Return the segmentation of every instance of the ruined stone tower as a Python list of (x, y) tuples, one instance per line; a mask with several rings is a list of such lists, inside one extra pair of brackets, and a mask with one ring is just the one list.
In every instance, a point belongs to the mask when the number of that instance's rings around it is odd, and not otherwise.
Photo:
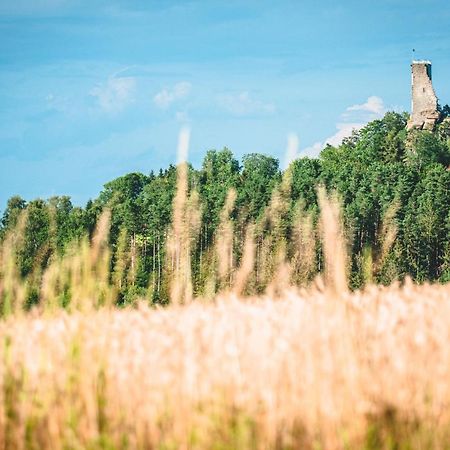
[(415, 128), (431, 130), (433, 129), (440, 115), (438, 111), (438, 101), (432, 85), (431, 61), (413, 61), (411, 65), (412, 71), (412, 110), (410, 119), (408, 123), (408, 129)]

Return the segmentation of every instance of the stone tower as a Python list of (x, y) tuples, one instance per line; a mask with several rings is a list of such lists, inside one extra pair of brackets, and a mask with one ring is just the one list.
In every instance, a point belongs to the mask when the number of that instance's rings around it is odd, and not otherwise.
[(436, 123), (440, 116), (438, 109), (438, 101), (432, 85), (431, 61), (413, 61), (411, 65), (412, 71), (412, 111), (410, 119), (408, 123), (408, 129), (416, 128), (420, 129), (433, 130)]

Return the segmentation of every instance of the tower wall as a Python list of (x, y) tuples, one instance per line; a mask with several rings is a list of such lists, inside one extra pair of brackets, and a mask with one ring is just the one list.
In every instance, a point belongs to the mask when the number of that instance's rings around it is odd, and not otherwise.
[(412, 72), (412, 112), (410, 120), (408, 124), (408, 128), (433, 129), (439, 117), (438, 106), (438, 101), (432, 85), (431, 62), (427, 61), (413, 61), (411, 66)]

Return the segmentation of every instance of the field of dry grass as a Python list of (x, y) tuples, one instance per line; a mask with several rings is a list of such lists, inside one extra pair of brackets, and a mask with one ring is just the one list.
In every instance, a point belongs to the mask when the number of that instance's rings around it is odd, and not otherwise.
[(231, 294), (222, 296), (212, 303), (195, 302), (187, 306), (176, 306), (156, 310), (143, 303), (138, 308), (121, 310), (105, 308), (88, 312), (33, 314), (11, 317), (0, 324), (1, 359), (0, 376), (0, 445), (6, 449), (138, 449), (357, 448), (448, 448), (450, 435), (450, 286), (417, 286), (407, 282), (403, 287), (369, 288), (364, 292), (337, 295), (317, 287), (308, 291), (287, 290), (280, 299), (262, 298), (241, 300)]

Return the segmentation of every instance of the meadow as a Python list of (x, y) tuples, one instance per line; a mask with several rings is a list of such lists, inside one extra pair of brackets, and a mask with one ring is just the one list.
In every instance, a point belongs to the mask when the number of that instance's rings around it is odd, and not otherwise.
[(338, 294), (317, 287), (309, 291), (286, 290), (281, 297), (240, 298), (232, 294), (220, 296), (213, 303), (196, 301), (189, 305), (155, 309), (143, 304), (134, 309), (102, 308), (85, 312), (60, 310), (50, 313), (12, 316), (1, 322), (0, 333), (2, 343), (0, 417), (0, 442), (4, 449), (336, 449), (344, 448), (373, 449), (446, 449), (450, 441), (450, 358), (449, 345), (450, 290), (448, 286), (418, 286), (408, 283), (382, 288), (372, 287), (363, 292)]

